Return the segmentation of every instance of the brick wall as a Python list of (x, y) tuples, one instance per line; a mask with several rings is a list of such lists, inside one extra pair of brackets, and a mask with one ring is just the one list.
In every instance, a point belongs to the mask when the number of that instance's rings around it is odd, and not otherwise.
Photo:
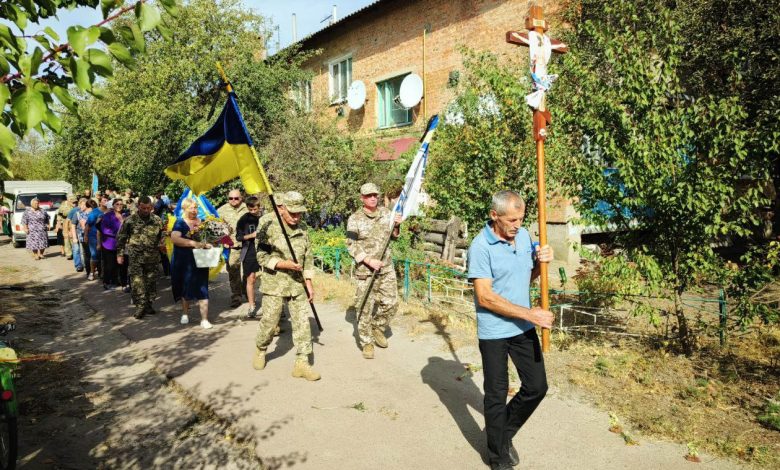
[[(341, 128), (357, 133), (376, 132), (379, 138), (411, 134), (416, 135), (431, 114), (440, 112), (453, 97), (454, 89), (447, 85), (451, 71), (462, 69), (461, 56), (457, 49), (460, 44), (479, 50), (490, 50), (502, 55), (508, 60), (527, 60), (527, 49), (505, 43), (505, 31), (522, 29), (529, 2), (522, 0), (394, 0), (384, 2), (356, 15), (322, 35), (304, 43), (307, 48), (323, 50), (322, 54), (310, 60), (305, 66), (316, 73), (312, 83), (312, 97), (315, 110), (325, 117), (335, 116), (337, 106), (329, 104), (329, 62), (346, 55), (352, 55), (352, 80), (362, 80), (366, 84), (367, 100), (363, 108), (355, 111), (344, 105), (345, 117), (338, 121)], [(426, 38), (425, 66), (426, 100), (424, 117), (422, 103), (413, 109), (413, 127), (378, 130), (377, 111), (378, 104), (376, 83), (409, 72), (423, 76), (423, 31), (427, 24), (431, 26)], [(546, 2), (544, 15), (552, 17), (555, 9), (552, 2)]]

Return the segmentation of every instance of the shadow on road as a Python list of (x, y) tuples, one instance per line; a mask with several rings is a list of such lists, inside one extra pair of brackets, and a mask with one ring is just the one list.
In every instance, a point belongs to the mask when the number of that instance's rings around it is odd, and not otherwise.
[[(259, 384), (250, 388), (231, 382), (207, 388), (195, 386), (185, 389), (169, 379), (188, 371), (210, 355), (216, 341), (228, 332), (218, 324), (232, 321), (224, 279), (212, 284), (210, 291), (214, 293), (210, 316), (218, 327), (207, 331), (195, 324), (179, 325), (179, 306), (173, 305), (167, 281), (160, 279), (160, 291), (155, 307), (161, 313), (138, 320), (133, 318), (129, 295), (118, 290), (104, 291), (99, 281), (87, 282), (81, 273), (72, 273), (53, 279), (37, 269), (48, 270), (49, 259), (35, 263), (8, 247), (2, 247), (5, 263), (0, 268), (0, 285), (25, 286), (25, 291), (1, 292), (0, 311), (16, 315), (18, 328), (11, 339), (20, 356), (27, 358), (21, 365), (17, 386), (20, 409), (20, 429), (19, 468), (279, 468), (292, 466), (307, 459), (306, 453), (295, 452), (262, 460), (256, 456), (255, 445), (258, 439), (269, 440), (290, 420), (274, 423), (267, 429), (255, 429), (258, 411), (239, 406), (261, 392), (267, 384)], [(148, 354), (162, 364), (159, 371), (147, 358)], [(149, 341), (143, 348), (134, 347), (134, 341)]]
[(445, 359), (435, 356), (428, 358), (428, 363), (421, 371), (421, 380), (437, 393), (439, 399), (449, 412), (463, 436), (472, 447), (484, 460), (487, 450), (484, 434), (480, 425), (471, 414), (469, 407), (483, 415), (483, 399), (481, 391), (474, 382), (470, 364), (464, 364), (458, 356), (446, 327), (437, 317), (431, 316), (426, 322), (432, 323), (436, 329), (436, 334), (442, 338), (448, 346), (453, 359)]

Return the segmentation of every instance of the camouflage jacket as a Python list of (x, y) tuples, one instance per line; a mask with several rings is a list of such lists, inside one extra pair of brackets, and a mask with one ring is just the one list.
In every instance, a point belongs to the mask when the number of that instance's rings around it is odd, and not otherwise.
[(137, 262), (147, 264), (160, 263), (160, 253), (159, 249), (163, 234), (162, 221), (158, 216), (151, 214), (146, 218), (141, 217), (138, 213), (133, 214), (124, 221), (117, 236), (117, 253), (122, 255), (126, 246), (132, 263)]
[(304, 293), (303, 278), (312, 279), (314, 274), (312, 248), (305, 223), (302, 221), (294, 228), (284, 224), (298, 262), (303, 266), (303, 274), (292, 271), (275, 269), (277, 262), (284, 260), (293, 260), (289, 250), (280, 226), (274, 213), (270, 213), (263, 216), (258, 223), (257, 250), (257, 259), (263, 270), (260, 276), (261, 280), (260, 288), (263, 294), (279, 296), (296, 296)]
[(67, 218), (69, 211), (75, 206), (69, 201), (65, 201), (61, 203), (61, 204), (57, 212), (57, 224), (59, 224), (64, 231), (69, 230), (69, 222)]
[(235, 245), (233, 246), (237, 248), (241, 247), (241, 243), (236, 240), (235, 235), (237, 222), (242, 216), (248, 212), (246, 205), (242, 202), (237, 208), (232, 207), (229, 203), (224, 204), (217, 210), (219, 217), (231, 226), (234, 232), (229, 236)]
[[(379, 207), (374, 213), (370, 213), (361, 208), (350, 216), (347, 223), (346, 243), (348, 251), (356, 263), (355, 276), (359, 278), (371, 275), (371, 270), (362, 262), (366, 258), (379, 258), (385, 241), (390, 229), (390, 222), (393, 215), (392, 211), (384, 207)], [(392, 271), (392, 262), (391, 251), (389, 248), (382, 259), (385, 265), (380, 271), (380, 275)]]

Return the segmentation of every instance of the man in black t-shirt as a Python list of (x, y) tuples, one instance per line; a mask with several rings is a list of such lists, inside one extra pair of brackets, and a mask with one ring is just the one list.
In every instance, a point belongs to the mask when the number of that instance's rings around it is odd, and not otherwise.
[(236, 227), (236, 240), (242, 244), (240, 259), (242, 267), (243, 276), (246, 289), (248, 304), (247, 316), (251, 318), (255, 318), (257, 311), (257, 307), (255, 303), (255, 289), (256, 273), (261, 269), (257, 260), (256, 238), (257, 236), (258, 223), (261, 215), (261, 206), (258, 198), (254, 196), (250, 196), (246, 200), (247, 213), (241, 216), (238, 221)]

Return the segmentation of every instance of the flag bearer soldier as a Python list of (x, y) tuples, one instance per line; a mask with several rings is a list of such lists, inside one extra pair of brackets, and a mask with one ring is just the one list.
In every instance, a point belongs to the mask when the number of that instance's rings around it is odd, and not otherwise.
[[(381, 259), (383, 246), (389, 232), (392, 211), (378, 205), (380, 192), (378, 187), (372, 183), (366, 183), (360, 187), (360, 195), (363, 207), (349, 217), (347, 225), (347, 248), (356, 265), (355, 274), (357, 280), (356, 305), (360, 301), (370, 281), (372, 271), (377, 271), (376, 278), (371, 292), (359, 317), (358, 327), (359, 339), (363, 357), (367, 359), (374, 359), (374, 344), (385, 349), (388, 345), (385, 331), (398, 306), (396, 274), (392, 264), (391, 252), (389, 248)], [(398, 238), (401, 218), (401, 214), (395, 214), (392, 239)]]
[(163, 236), (163, 229), (162, 220), (152, 213), (153, 208), (151, 199), (147, 196), (141, 196), (138, 202), (137, 211), (124, 221), (117, 237), (117, 263), (121, 265), (128, 261), (123, 254), (127, 246), (128, 256), (131, 261), (128, 267), (133, 302), (136, 308), (135, 318), (139, 319), (148, 314), (156, 313), (152, 306), (156, 293), (156, 286)]
[(228, 193), (228, 202), (219, 208), (217, 212), (220, 218), (230, 225), (234, 229), (230, 236), (233, 243), (230, 253), (227, 265), (227, 269), (231, 293), (231, 308), (239, 307), (243, 301), (243, 297), (245, 294), (245, 286), (241, 274), (241, 255), (242, 245), (235, 239), (235, 229), (238, 221), (242, 216), (248, 212), (240, 190), (234, 189)]
[[(291, 318), (293, 342), (296, 347), (297, 355), (292, 376), (312, 381), (320, 380), (321, 376), (309, 365), (309, 357), (312, 352), (312, 341), (307, 302), (313, 302), (313, 292), (312, 279), (314, 274), (312, 249), (305, 222), (301, 219), (306, 210), (303, 197), (300, 193), (292, 191), (283, 195), (282, 199), (277, 201), (279, 211), (298, 263), (294, 262), (283, 233), (274, 213), (265, 214), (259, 221), (257, 255), (260, 266), (264, 268), (261, 273), (262, 314), (256, 339), (256, 351), (252, 366), (257, 370), (265, 369), (266, 362), (266, 350), (272, 340), (286, 300)], [(302, 280), (305, 282), (310, 295), (307, 299)]]

